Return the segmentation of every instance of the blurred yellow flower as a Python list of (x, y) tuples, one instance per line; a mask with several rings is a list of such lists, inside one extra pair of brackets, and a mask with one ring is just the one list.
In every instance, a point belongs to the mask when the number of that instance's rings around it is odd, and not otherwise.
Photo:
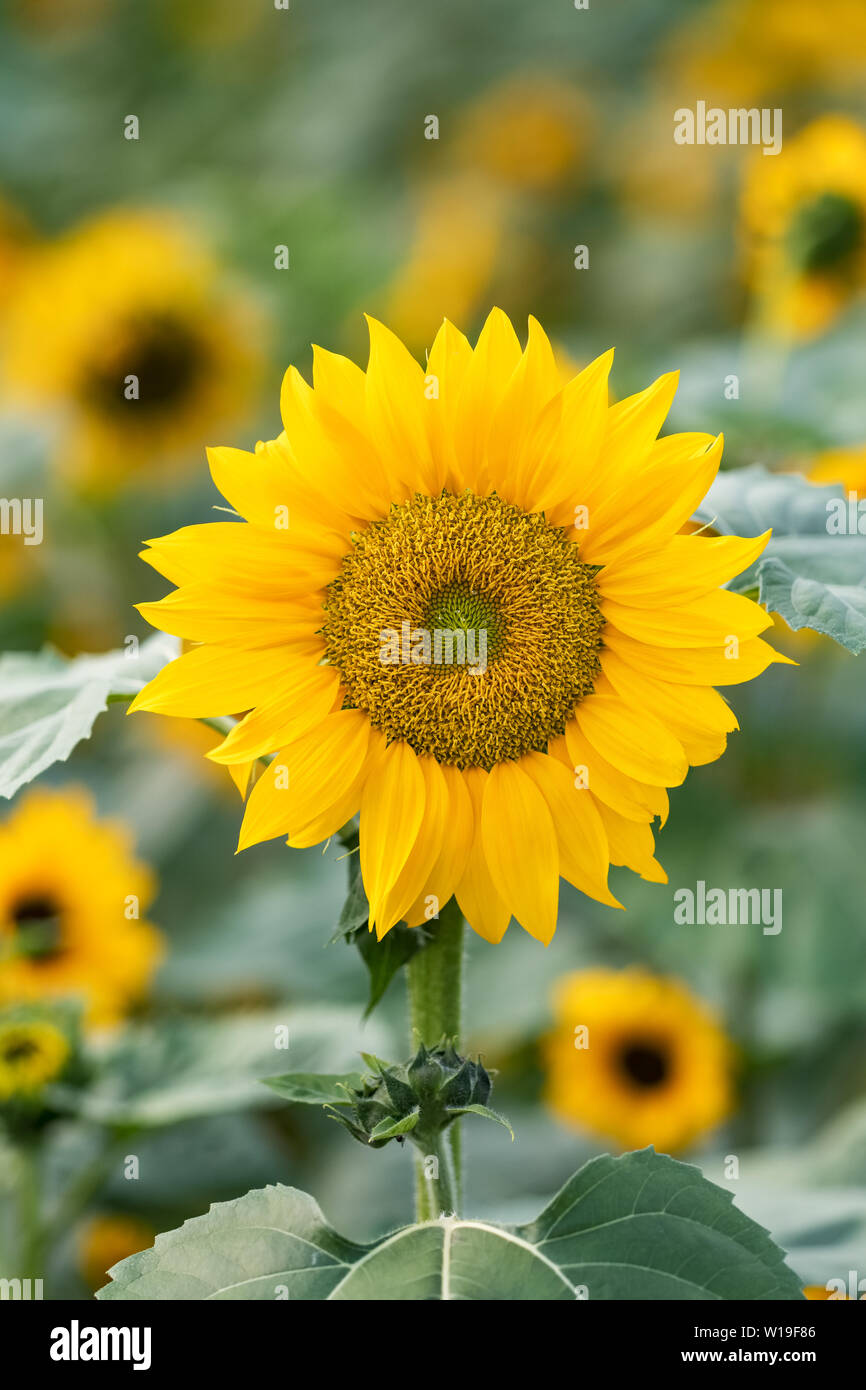
[(78, 1261), (83, 1277), (91, 1289), (95, 1290), (106, 1284), (108, 1272), (115, 1264), (133, 1254), (152, 1246), (156, 1233), (151, 1225), (137, 1217), (123, 1213), (102, 1213), (91, 1218), (78, 1234)]
[(841, 484), (847, 492), (856, 492), (860, 498), (866, 497), (866, 445), (858, 447), (837, 448), (826, 451), (817, 456), (808, 472), (809, 479), (816, 484)]
[(493, 86), (463, 114), (455, 146), (456, 159), (477, 178), (484, 174), (511, 190), (536, 194), (559, 189), (575, 177), (583, 162), (589, 138), (587, 106), (577, 90), (548, 73), (517, 75)]
[(697, 8), (693, 21), (676, 27), (664, 50), (661, 65), (663, 84), (683, 91), (687, 102), (693, 95), (706, 99), (709, 104), (738, 104), (809, 88), (836, 91), (841, 87), (860, 88), (866, 66), (866, 11), (861, 0), (772, 0), (720, 0), (716, 3)]
[(110, 490), (144, 472), (148, 481), (173, 475), (177, 465), (194, 461), (216, 419), (235, 422), (250, 408), (261, 369), (258, 317), (247, 300), (225, 286), (207, 252), (179, 223), (158, 212), (115, 210), (92, 219), (33, 256), (12, 297), (6, 320), (5, 393), (34, 405), (64, 405), (69, 427), (63, 434), (60, 463), (78, 481), (97, 490)]
[(419, 191), (416, 225), (408, 256), (384, 294), (385, 315), (399, 335), (417, 349), (431, 341), (443, 316), (457, 322), (473, 320), (493, 276), (505, 229), (505, 210), (501, 197), (469, 174), (457, 174), (434, 182)]
[(676, 979), (654, 976), (637, 967), (621, 972), (593, 968), (561, 977), (554, 990), (555, 1026), (543, 1043), (547, 1072), (546, 1101), (559, 1119), (616, 1141), (627, 1149), (653, 1145), (660, 1151), (677, 1152), (724, 1120), (732, 1106), (732, 1047), (709, 1008)]
[(0, 1103), (18, 1097), (30, 1097), (61, 1073), (70, 1055), (70, 1043), (63, 1031), (54, 1024), (43, 1019), (0, 1019)]
[(807, 126), (784, 145), (779, 155), (768, 159), (758, 154), (750, 161), (743, 192), (742, 219), (748, 261), (747, 273), (763, 321), (773, 330), (796, 337), (808, 337), (823, 331), (866, 281), (866, 130), (845, 116), (825, 115)]
[(133, 858), (126, 829), (96, 820), (87, 794), (75, 789), (61, 792), (38, 790), (26, 794), (0, 829), (0, 1003), (75, 997), (85, 1000), (87, 1020), (94, 1025), (115, 1022), (147, 988), (162, 951), (161, 933), (141, 916), (154, 896), (155, 886), (151, 870)]

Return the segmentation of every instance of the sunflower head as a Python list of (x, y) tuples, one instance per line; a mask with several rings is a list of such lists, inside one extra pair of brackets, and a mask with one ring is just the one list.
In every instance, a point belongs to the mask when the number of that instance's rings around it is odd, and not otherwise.
[(513, 915), (534, 937), (548, 943), (555, 928), (560, 876), (603, 903), (619, 906), (607, 883), (610, 865), (626, 865), (652, 881), (664, 881), (650, 826), (667, 815), (667, 787), (681, 784), (689, 767), (718, 758), (738, 721), (713, 685), (746, 681), (779, 657), (759, 636), (771, 620), (755, 603), (719, 587), (756, 558), (768, 539), (680, 534), (717, 473), (722, 441), (695, 432), (657, 438), (677, 386), (675, 373), (611, 406), (608, 391), (611, 352), (576, 373), (563, 365), (534, 319), (523, 349), (505, 315), (493, 310), (474, 347), (447, 321), (437, 335), (424, 370), (386, 328), (370, 319), (371, 353), (366, 372), (339, 356), (315, 348), (312, 388), (290, 367), (282, 391), (283, 434), (248, 453), (220, 447), (209, 452), (214, 481), (241, 519), (193, 526), (151, 541), (144, 557), (177, 588), (164, 599), (139, 606), (147, 620), (191, 644), (130, 706), (189, 718), (248, 711), (210, 758), (231, 768), (243, 786), (254, 761), (270, 759), (249, 795), (239, 848), (280, 835), (299, 848), (326, 839), (360, 812), (360, 863), (372, 925), (381, 937), (401, 919), (414, 927), (435, 916), (453, 895), (475, 931), (499, 942)]
[(175, 464), (216, 420), (233, 421), (250, 406), (261, 370), (261, 324), (247, 301), (221, 284), (218, 270), (187, 230), (168, 216), (149, 211), (112, 211), (83, 224), (32, 256), (11, 300), (7, 319), (5, 369), (10, 388), (37, 404), (57, 403), (66, 409), (67, 430), (63, 437), (63, 465), (89, 487), (110, 490), (146, 469), (149, 481)]
[(617, 972), (599, 969), (576, 972), (559, 980), (554, 997), (555, 1026), (545, 1041), (548, 1105), (561, 1120), (615, 1140), (628, 1149), (653, 1145), (661, 1151), (678, 1152), (722, 1121), (731, 1108), (732, 1048), (709, 1009), (676, 980), (653, 976), (639, 969)]
[(122, 1017), (146, 990), (162, 951), (161, 936), (144, 916), (156, 888), (149, 870), (134, 858), (125, 829), (96, 819), (87, 796), (77, 789), (61, 792), (37, 790), (24, 796), (0, 828), (0, 1003), (75, 999), (83, 1001), (89, 1023), (111, 1023)]
[(771, 325), (801, 337), (822, 331), (866, 281), (866, 131), (847, 117), (829, 115), (808, 124), (773, 160), (754, 158), (743, 193), (743, 218), (750, 262), (749, 279)]
[(0, 1013), (0, 1106), (15, 1103), (33, 1105), (46, 1085), (59, 1079), (69, 1063), (73, 1049), (69, 1031), (53, 1019), (35, 1012), (17, 1010)]

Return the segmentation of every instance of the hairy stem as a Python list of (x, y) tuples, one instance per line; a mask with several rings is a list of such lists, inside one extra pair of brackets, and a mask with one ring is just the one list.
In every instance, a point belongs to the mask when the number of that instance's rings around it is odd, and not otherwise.
[[(412, 957), (407, 968), (411, 1028), (415, 1047), (422, 1043), (429, 1048), (436, 1046), (445, 1036), (459, 1048), (461, 1020), (463, 947), (464, 925), (456, 900), (452, 899), (441, 912), (438, 920), (430, 924), (432, 940)], [(419, 1221), (435, 1219), (444, 1211), (457, 1212), (460, 1201), (460, 1151), (459, 1120), (450, 1126), (446, 1136), (438, 1136), (438, 1142), (429, 1146), (424, 1157), (418, 1159), (416, 1173), (416, 1216)], [(438, 1170), (438, 1177), (429, 1176)]]

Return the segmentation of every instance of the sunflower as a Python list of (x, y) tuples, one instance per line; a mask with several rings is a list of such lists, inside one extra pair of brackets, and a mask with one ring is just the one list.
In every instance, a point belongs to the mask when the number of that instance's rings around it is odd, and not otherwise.
[(149, 481), (159, 469), (167, 476), (216, 415), (228, 424), (249, 408), (260, 369), (260, 350), (253, 340), (259, 326), (246, 301), (218, 284), (218, 271), (194, 237), (171, 217), (152, 211), (112, 211), (85, 223), (32, 257), (10, 303), (7, 320), (6, 389), (33, 404), (57, 403), (68, 407), (71, 431), (64, 433), (62, 463), (85, 486), (109, 491), (146, 469)]
[(772, 159), (755, 156), (744, 187), (742, 213), (749, 260), (749, 279), (769, 326), (799, 338), (822, 332), (866, 282), (866, 130), (845, 116), (825, 115), (807, 126)]
[(675, 374), (609, 408), (609, 352), (564, 384), (547, 337), (533, 319), (523, 353), (507, 316), (494, 309), (474, 347), (447, 321), (435, 339), (425, 373), (388, 329), (370, 320), (371, 354), (366, 374), (347, 359), (315, 348), (313, 389), (290, 368), (281, 392), (285, 433), (250, 453), (223, 447), (209, 451), (213, 479), (240, 519), (187, 527), (151, 543), (143, 558), (178, 588), (162, 600), (139, 606), (147, 620), (198, 645), (163, 669), (130, 706), (190, 718), (249, 711), (210, 757), (231, 766), (276, 753), (249, 796), (238, 848), (283, 835), (293, 847), (322, 842), (360, 811), (360, 863), (373, 925), (381, 937), (400, 919), (416, 926), (455, 896), (471, 926), (491, 943), (501, 940), (512, 914), (535, 938), (548, 943), (555, 931), (560, 875), (602, 903), (620, 907), (607, 886), (609, 864), (627, 865), (652, 882), (667, 881), (655, 856), (651, 821), (667, 814), (667, 787), (681, 784), (689, 767), (718, 758), (738, 721), (712, 684), (746, 681), (780, 658), (759, 636), (771, 620), (754, 602), (716, 587), (753, 561), (768, 540), (678, 535), (717, 472), (722, 442), (696, 432), (656, 438), (675, 391)]
[(71, 1054), (70, 1040), (57, 1025), (44, 1019), (8, 1016), (0, 1018), (0, 1104), (15, 1099), (31, 1099), (47, 1083), (59, 1077)]
[(78, 791), (51, 792), (39, 790), (26, 795), (0, 829), (0, 1003), (80, 997), (85, 1001), (90, 1024), (110, 1023), (122, 1016), (147, 987), (161, 953), (161, 936), (141, 915), (155, 893), (151, 871), (133, 858), (125, 829), (96, 820), (86, 794)]
[(653, 1145), (661, 1151), (677, 1152), (722, 1121), (731, 1109), (732, 1048), (710, 1011), (677, 980), (652, 975), (636, 968), (620, 972), (598, 969), (579, 971), (561, 978), (554, 993), (555, 1026), (544, 1045), (547, 1073), (546, 1099), (553, 1112), (564, 1121), (615, 1140), (628, 1150)]

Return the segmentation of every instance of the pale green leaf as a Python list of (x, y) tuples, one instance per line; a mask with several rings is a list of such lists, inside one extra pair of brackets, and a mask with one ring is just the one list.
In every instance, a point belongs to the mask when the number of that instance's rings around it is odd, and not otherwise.
[(809, 628), (830, 637), (855, 654), (866, 649), (866, 516), (858, 518), (856, 504), (850, 505), (841, 486), (815, 486), (798, 474), (772, 473), (759, 465), (720, 473), (696, 515), (721, 533), (754, 536), (772, 527), (773, 534), (761, 557), (728, 585), (734, 592), (755, 594), (770, 612), (778, 612), (793, 629)]
[(134, 695), (179, 651), (176, 639), (158, 633), (143, 643), (136, 654), (122, 650), (94, 656), (85, 654), (69, 660), (49, 647), (38, 653), (9, 653), (0, 658), (0, 796), (9, 797), (56, 762), (66, 760), (79, 742), (90, 736), (94, 722), (113, 697), (127, 699)]

